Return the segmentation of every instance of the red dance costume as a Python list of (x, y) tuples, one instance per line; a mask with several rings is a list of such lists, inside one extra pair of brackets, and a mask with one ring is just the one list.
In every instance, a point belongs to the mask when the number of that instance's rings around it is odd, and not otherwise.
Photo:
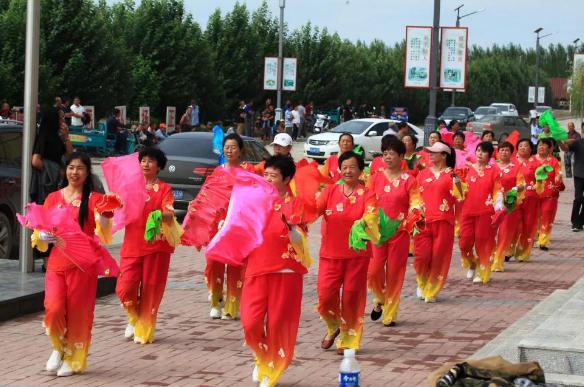
[(549, 172), (546, 180), (541, 183), (540, 188), (536, 183), (536, 190), (539, 195), (539, 215), (538, 246), (541, 247), (549, 248), (551, 238), (552, 226), (555, 220), (558, 206), (559, 193), (563, 189), (563, 185), (560, 164), (556, 158), (551, 155), (545, 159), (540, 161), (535, 155), (531, 159), (532, 167), (534, 171), (539, 167), (545, 165), (551, 166), (553, 170)]
[[(210, 304), (212, 308), (220, 308), (222, 300), (224, 301), (223, 314), (234, 318), (238, 318), (243, 284), (243, 278), (245, 270), (245, 266), (234, 266), (207, 259), (207, 264), (205, 270), (205, 279), (209, 292)], [(243, 162), (240, 167), (252, 173), (257, 173), (252, 164)], [(224, 295), (224, 284), (226, 278), (226, 287)], [(225, 165), (217, 168), (230, 168)]]
[(275, 385), (282, 373), (286, 370), (293, 358), (301, 310), (303, 279), (310, 262), (306, 244), (299, 248), (290, 241), (288, 225), (283, 221), (282, 216), (289, 220), (294, 212), (302, 211), (300, 201), (287, 195), (276, 202), (273, 211), (269, 216), (263, 234), (263, 244), (252, 252), (248, 258), (241, 304), (241, 319), (247, 345), (251, 348), (255, 356), (259, 381), (268, 378), (270, 387)]
[[(368, 284), (374, 296), (373, 302), (374, 306), (381, 305), (383, 310), (383, 323), (387, 325), (396, 321), (405, 274), (410, 243), (410, 237), (404, 221), (400, 227), (393, 237), (379, 246), (373, 246), (373, 256), (369, 263), (368, 276)], [(375, 192), (378, 208), (382, 209), (389, 218), (399, 220), (405, 220), (411, 210), (420, 208), (422, 203), (416, 179), (406, 172), (390, 181), (384, 171), (375, 175), (368, 181), (368, 188)]]
[[(521, 199), (524, 195), (523, 191), (518, 196), (516, 208), (504, 215), (504, 219), (500, 225), (498, 230), (496, 246), (491, 269), (497, 272), (504, 270), (505, 257), (510, 257), (515, 255), (515, 246), (514, 244), (517, 239), (521, 229), (522, 220), (520, 208), (522, 204)], [(501, 183), (504, 194), (514, 188), (522, 187), (525, 188), (525, 179), (524, 179), (521, 165), (516, 160), (512, 160), (508, 165), (500, 167), (501, 173)]]
[(445, 284), (449, 271), (452, 255), (454, 238), (455, 212), (454, 211), (457, 200), (462, 200), (462, 194), (456, 187), (453, 181), (453, 170), (449, 167), (437, 173), (426, 167), (417, 177), (420, 191), (424, 205), (426, 227), (414, 237), (414, 265), (417, 275), (417, 284), (423, 298), (430, 300), (436, 298)]
[(321, 245), (317, 288), (318, 294), (318, 311), (327, 328), (328, 336), (334, 336), (337, 330), (340, 329), (340, 336), (337, 342), (337, 348), (351, 349), (359, 349), (363, 327), (363, 317), (367, 294), (367, 272), (371, 250), (369, 246), (366, 250), (358, 252), (353, 251), (349, 246), (349, 234), (354, 222), (362, 218), (367, 214), (375, 212), (376, 207), (374, 193), (369, 191), (363, 185), (357, 185), (354, 190), (349, 196), (345, 196), (342, 184), (336, 184), (326, 188), (321, 194), (317, 201), (317, 207), (319, 214), (323, 215), (323, 230)]
[(526, 261), (529, 259), (534, 241), (537, 233), (539, 218), (539, 199), (536, 192), (535, 170), (535, 164), (533, 161), (534, 156), (524, 161), (517, 160), (526, 184), (525, 191), (525, 196), (523, 202), (517, 209), (518, 215), (521, 219), (520, 227), (516, 239), (513, 244), (516, 246), (515, 252), (515, 256), (518, 261)]
[[(97, 284), (98, 268), (84, 271), (57, 248), (53, 248), (49, 257), (45, 280), (45, 313), (44, 325), (54, 350), (63, 353), (63, 360), (77, 373), (83, 372), (87, 366), (87, 357), (91, 339)], [(45, 208), (61, 207), (70, 208), (75, 218), (78, 222), (80, 197), (71, 203), (66, 203), (61, 190), (49, 194), (44, 204)], [(88, 216), (82, 229), (87, 235), (92, 236), (96, 234), (96, 224), (95, 219), (96, 205), (104, 195), (93, 192), (90, 196), (88, 206)]]
[(468, 189), (462, 210), (459, 243), (463, 267), (476, 269), (476, 274), (485, 285), (490, 280), (491, 260), (495, 245), (496, 228), (492, 226), (491, 216), (495, 213), (495, 208), (502, 210), (503, 206), (500, 178), (500, 171), (497, 166), (487, 165), (479, 171), (473, 166), (470, 167), (466, 178)]
[[(138, 220), (126, 225), (124, 239), (121, 251), (120, 268), (121, 272), (116, 287), (116, 292), (127, 313), (129, 324), (134, 327), (134, 341), (144, 344), (153, 342), (155, 338), (155, 333), (158, 310), (163, 297), (167, 279), (171, 255), (175, 249), (164, 239), (158, 239), (151, 243), (145, 240), (144, 236), (147, 218), (152, 211), (159, 210), (163, 212), (174, 212), (173, 204), (174, 200), (171, 187), (162, 181), (157, 182), (147, 192), (147, 198), (143, 211), (143, 216)], [(164, 235), (165, 222), (162, 223)]]

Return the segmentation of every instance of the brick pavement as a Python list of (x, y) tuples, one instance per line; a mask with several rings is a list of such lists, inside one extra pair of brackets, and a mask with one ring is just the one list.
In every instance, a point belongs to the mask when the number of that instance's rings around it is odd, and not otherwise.
[[(50, 352), (49, 342), (41, 326), (42, 314), (34, 314), (0, 324), (0, 385), (21, 386), (55, 385), (116, 386), (251, 386), (252, 357), (242, 341), (240, 322), (211, 321), (208, 316), (207, 294), (203, 280), (204, 261), (202, 254), (181, 246), (172, 259), (168, 287), (160, 310), (157, 341), (154, 345), (140, 346), (124, 339), (125, 318), (116, 297), (112, 295), (98, 300), (95, 313), (94, 337), (89, 360), (89, 369), (85, 375), (63, 378), (46, 375), (44, 365)], [(415, 274), (409, 262), (397, 327), (387, 328), (366, 318), (362, 351), (358, 354), (364, 386), (423, 386), (428, 373), (446, 361), (467, 358), (556, 289), (569, 287), (584, 274), (583, 234), (574, 234), (569, 229), (569, 213), (572, 197), (572, 181), (567, 181), (568, 189), (562, 196), (558, 219), (553, 231), (552, 249), (548, 252), (535, 251), (531, 263), (508, 263), (505, 273), (495, 273), (491, 284), (485, 287), (473, 284), (465, 279), (459, 263), (460, 258), (456, 247), (447, 284), (437, 304), (426, 304), (415, 299)], [(302, 313), (295, 360), (281, 380), (281, 385), (296, 386), (335, 386), (341, 358), (332, 351), (323, 352), (318, 345), (325, 331), (315, 311), (317, 267), (313, 267), (306, 277)], [(311, 235), (311, 247), (316, 254), (318, 246), (318, 232)]]

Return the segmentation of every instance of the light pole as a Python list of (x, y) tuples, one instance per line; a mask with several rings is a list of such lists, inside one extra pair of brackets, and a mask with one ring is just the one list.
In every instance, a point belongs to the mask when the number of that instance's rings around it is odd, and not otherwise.
[[(457, 14), (456, 23), (456, 27), (460, 27), (460, 19), (470, 16), (477, 13), (482, 12), (486, 9), (482, 8), (478, 10), (470, 12), (461, 16), (460, 14), (460, 10), (464, 5), (465, 4), (461, 4), (459, 7), (455, 8), (455, 10)], [(456, 90), (452, 89), (451, 102), (451, 106), (455, 106), (455, 96)]]
[(575, 58), (575, 54), (577, 54), (578, 48), (578, 43), (580, 40), (580, 38), (576, 38), (573, 42), (574, 48), (573, 58), (571, 58), (573, 61), (572, 65), (573, 69), (571, 78), (569, 81), (568, 89), (569, 101), (569, 111), (571, 114), (572, 110), (572, 99), (571, 95), (573, 84), (573, 80), (574, 74), (576, 67)]
[(284, 18), (285, 0), (279, 0), (280, 13), (279, 34), (278, 63), (277, 90), (277, 107), (275, 113), (275, 120), (277, 121), (282, 119), (282, 86), (283, 64), (283, 38)]
[(430, 60), (430, 85), (429, 108), (429, 113), (425, 120), (424, 137), (424, 144), (427, 144), (430, 133), (434, 131), (436, 127), (436, 111), (437, 89), (438, 54), (439, 35), (440, 15), (440, 0), (434, 0), (433, 30), (432, 39), (432, 52)]
[(541, 27), (537, 29), (533, 32), (537, 34), (536, 43), (536, 71), (535, 90), (535, 94), (534, 109), (537, 110), (538, 99), (539, 89), (539, 73), (540, 53), (540, 39), (541, 39), (550, 35), (552, 33), (540, 36), (540, 32), (544, 29)]

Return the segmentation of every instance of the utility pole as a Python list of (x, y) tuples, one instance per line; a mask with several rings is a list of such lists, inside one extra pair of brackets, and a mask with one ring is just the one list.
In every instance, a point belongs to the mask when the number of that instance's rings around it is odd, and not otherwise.
[(280, 13), (279, 32), (279, 39), (278, 62), (277, 91), (277, 107), (275, 113), (275, 120), (277, 121), (282, 119), (282, 87), (283, 65), (283, 40), (284, 18), (285, 0), (279, 0)]
[[(39, 51), (40, 23), (40, 0), (29, 0), (27, 3), (26, 26), (25, 67), (24, 112), (24, 123), (22, 157), (21, 194), (21, 211), (24, 212), (27, 204), (30, 202), (30, 186), (32, 171), (32, 165), (31, 163), (33, 143), (36, 132), (36, 111), (38, 100)], [(20, 239), (19, 268), (21, 272), (25, 273), (34, 271), (34, 264), (30, 242), (30, 231), (21, 226)]]
[(569, 97), (569, 112), (572, 113), (572, 99), (571, 95), (572, 93), (573, 83), (574, 73), (576, 69), (576, 64), (574, 60), (576, 53), (577, 55), (578, 49), (578, 43), (580, 40), (580, 38), (578, 38), (573, 41), (574, 49), (573, 57), (571, 58), (573, 62), (572, 65), (573, 70), (571, 78), (569, 82), (569, 91), (568, 89)]
[(427, 144), (429, 136), (436, 128), (436, 112), (437, 90), (438, 53), (439, 37), (440, 13), (440, 0), (434, 0), (433, 32), (432, 37), (432, 51), (430, 65), (430, 86), (429, 109), (428, 115), (425, 121), (424, 138), (424, 144)]

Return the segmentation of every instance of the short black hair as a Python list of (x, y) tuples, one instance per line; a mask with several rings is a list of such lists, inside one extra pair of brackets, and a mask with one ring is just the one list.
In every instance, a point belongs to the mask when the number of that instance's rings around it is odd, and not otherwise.
[(530, 148), (530, 154), (533, 154), (534, 150), (533, 144), (531, 140), (532, 139), (526, 138), (521, 138), (517, 143), (517, 148), (519, 148), (519, 145), (524, 142), (528, 143), (528, 144)]
[(494, 152), (494, 147), (492, 143), (487, 141), (483, 141), (477, 145), (476, 150), (480, 149), (484, 152), (486, 152), (489, 154), (489, 158), (491, 158)]
[(157, 148), (151, 147), (147, 147), (139, 152), (139, 162), (140, 160), (141, 162), (144, 157), (148, 157), (152, 159), (156, 159), (158, 167), (162, 170), (165, 168), (167, 162), (167, 158), (164, 152), (161, 150)]
[(457, 137), (461, 137), (463, 140), (464, 142), (465, 138), (465, 134), (461, 131), (456, 131), (458, 132), (454, 133), (453, 138), (452, 136), (453, 140)]
[(239, 134), (235, 133), (231, 133), (227, 135), (226, 135), (223, 140), (223, 144), (221, 145), (225, 146), (226, 142), (229, 140), (234, 140), (237, 142), (238, 146), (239, 149), (242, 150), (244, 149), (244, 142), (242, 138)]
[(540, 138), (537, 143), (538, 146), (541, 143), (548, 145), (551, 149), (554, 149), (554, 140), (551, 138)]
[(350, 137), (352, 143), (354, 146), (354, 138), (352, 134), (348, 132), (343, 132), (339, 137), (339, 142), (341, 141), (342, 137), (346, 136)]
[(429, 135), (429, 137), (433, 134), (439, 135), (438, 136), (438, 137), (440, 141), (442, 140), (442, 136), (440, 132), (438, 131), (433, 131), (435, 132), (431, 132)]
[(490, 130), (484, 130), (482, 134), (481, 135), (481, 141), (486, 135), (490, 134), (493, 138), (494, 139), (495, 137), (494, 132)]
[(415, 149), (417, 146), (418, 142), (418, 138), (414, 135), (407, 133), (409, 134), (405, 134), (401, 139), (402, 143), (405, 137), (409, 137), (413, 140), (412, 141)]
[(438, 123), (438, 126), (442, 124), (447, 125), (445, 121), (443, 120), (438, 120), (437, 125)]
[(455, 124), (459, 124), (458, 120), (454, 119), (452, 120), (451, 120), (448, 126), (450, 128), (452, 128)]
[(408, 126), (406, 122), (402, 121), (400, 121), (397, 125), (398, 129), (400, 129), (404, 128)]
[(278, 155), (274, 155), (267, 159), (265, 163), (265, 169), (270, 167), (279, 170), (282, 175), (283, 179), (286, 179), (288, 176), (291, 180), (294, 176), (296, 171), (296, 167), (294, 162), (292, 158), (288, 156)]
[(348, 151), (348, 152), (343, 153), (339, 158), (338, 162), (339, 168), (341, 167), (343, 162), (349, 159), (354, 158), (357, 160), (359, 169), (363, 171), (365, 167), (365, 162), (362, 156), (352, 151)]
[(504, 148), (508, 148), (512, 154), (514, 152), (515, 148), (513, 144), (507, 141), (506, 141), (499, 144), (498, 143), (498, 148), (499, 150)]
[(397, 155), (403, 156), (406, 151), (405, 144), (394, 135), (385, 135), (382, 139), (382, 143), (381, 148), (382, 152), (392, 150), (399, 154)]

